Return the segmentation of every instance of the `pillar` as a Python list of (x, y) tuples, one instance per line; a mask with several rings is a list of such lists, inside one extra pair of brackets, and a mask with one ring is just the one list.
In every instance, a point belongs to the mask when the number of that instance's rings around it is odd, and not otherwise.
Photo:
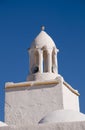
[(52, 50), (50, 48), (47, 52), (47, 70), (48, 72), (52, 72)]
[(54, 53), (53, 58), (54, 62), (53, 67), (53, 71), (54, 73), (58, 73), (58, 69), (57, 58), (57, 53)]
[(31, 70), (33, 63), (32, 59), (33, 61), (33, 54), (31, 48), (29, 51), (29, 69), (30, 73), (32, 73)]

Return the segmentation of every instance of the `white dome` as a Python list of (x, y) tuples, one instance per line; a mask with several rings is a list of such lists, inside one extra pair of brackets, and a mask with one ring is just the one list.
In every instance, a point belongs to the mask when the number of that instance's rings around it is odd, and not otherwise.
[(32, 43), (32, 44), (31, 48), (41, 48), (45, 47), (50, 48), (55, 47), (55, 44), (51, 37), (44, 31), (41, 31), (37, 37), (36, 37)]
[(55, 111), (49, 114), (43, 118), (41, 119), (39, 123), (51, 123), (64, 122), (70, 122), (81, 121), (85, 121), (85, 115), (79, 112), (71, 110), (59, 110)]
[(3, 122), (0, 121), (0, 127), (2, 127), (9, 126)]

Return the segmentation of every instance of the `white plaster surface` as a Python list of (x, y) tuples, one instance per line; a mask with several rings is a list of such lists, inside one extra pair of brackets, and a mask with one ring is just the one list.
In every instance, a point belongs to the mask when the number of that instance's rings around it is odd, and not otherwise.
[(58, 110), (56, 111), (55, 111), (46, 115), (45, 117), (41, 119), (39, 123), (51, 123), (64, 122), (72, 122), (81, 121), (85, 121), (85, 114), (83, 114), (79, 112), (71, 110)]
[[(12, 130), (12, 128), (8, 127), (0, 127), (0, 130)], [(18, 128), (18, 130), (19, 130), (19, 129)]]
[[(64, 105), (64, 104), (68, 103), (66, 99), (66, 102), (63, 98), (63, 95), (69, 92), (72, 93), (67, 95), (67, 100), (69, 96), (70, 95), (74, 96), (76, 94), (73, 94), (70, 90), (65, 92), (63, 92), (63, 87), (67, 87), (62, 85), (64, 84), (60, 83), (60, 84), (54, 85), (44, 85), (28, 87), (18, 88), (9, 89), (6, 91), (5, 106), (5, 122), (10, 125), (10, 124), (19, 126), (22, 125), (23, 122), (24, 125), (29, 124), (36, 124), (48, 113), (52, 112), (56, 110), (62, 109), (68, 109), (69, 107), (69, 105)], [(73, 102), (70, 102), (70, 109), (74, 109), (75, 111), (75, 107)], [(77, 102), (76, 98), (74, 98), (72, 99), (76, 101), (74, 102)], [(65, 106), (65, 108), (63, 107)], [(77, 98), (77, 95), (76, 96)]]
[(48, 47), (46, 48), (55, 47), (55, 44), (51, 37), (44, 31), (41, 31), (37, 37), (36, 37), (32, 43), (31, 48), (35, 48), (36, 47), (41, 48), (45, 46), (46, 46)]
[[(80, 121), (82, 122), (75, 122), (63, 123), (65, 122), (61, 123), (55, 123), (40, 125), (28, 125), (20, 127), (10, 128), (9, 130), (85, 130), (85, 121)], [(9, 129), (2, 129), (4, 130), (8, 130)]]
[(0, 121), (0, 127), (3, 127), (8, 125), (4, 123), (5, 122)]
[(0, 122), (0, 130), (10, 130), (10, 129), (6, 123), (1, 121)]
[(63, 99), (64, 110), (65, 109), (69, 109), (70, 111), (70, 109), (74, 110), (79, 111), (79, 96), (76, 96), (73, 92), (72, 94), (70, 90), (69, 92), (69, 89), (63, 85), (62, 86), (62, 91), (63, 95), (62, 93)]
[(62, 97), (62, 87), (58, 85), (57, 86), (53, 85), (48, 85), (44, 86), (42, 85), (40, 86), (35, 86), (30, 88), (26, 87), (21, 89), (14, 88), (16, 89), (9, 90), (6, 92), (5, 109), (5, 120), (7, 124), (20, 125), (18, 126), (22, 125), (22, 123), (26, 125), (27, 124), (37, 124), (40, 120), (43, 117), (49, 112), (51, 112), (57, 109), (61, 109), (63, 108)]
[[(47, 72), (49, 73), (37, 73), (29, 75), (27, 78), (28, 81), (33, 81), (34, 80), (39, 81), (50, 80), (54, 79), (59, 75), (55, 73), (51, 73)], [(48, 77), (49, 77), (49, 78), (48, 79)]]

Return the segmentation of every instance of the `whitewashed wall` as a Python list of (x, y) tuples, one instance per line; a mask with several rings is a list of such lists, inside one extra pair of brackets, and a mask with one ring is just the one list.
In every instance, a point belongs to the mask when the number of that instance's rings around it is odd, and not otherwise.
[[(67, 109), (69, 108), (69, 104), (68, 104), (70, 99), (69, 95), (73, 96), (73, 98), (71, 99), (75, 100), (76, 103), (77, 101), (77, 94), (75, 97), (74, 94), (69, 90), (68, 92), (68, 89), (64, 90), (63, 89), (67, 86), (64, 86), (60, 84), (56, 85), (45, 85), (29, 87), (19, 88), (10, 89), (6, 90), (5, 101), (5, 122), (9, 125), (14, 125), (19, 126), (23, 124), (23, 125), (30, 124), (36, 124), (47, 114), (53, 111), (61, 109), (64, 109), (64, 105), (66, 110)], [(74, 102), (71, 101), (70, 104), (70, 109), (74, 109), (75, 110), (76, 106), (75, 108)], [(69, 94), (66, 94), (67, 93)]]
[(23, 127), (25, 126), (17, 128), (4, 129), (0, 129), (1, 130), (85, 130), (85, 122), (73, 122), (75, 123), (70, 122), (68, 123), (56, 123), (52, 124), (38, 125), (31, 126)]

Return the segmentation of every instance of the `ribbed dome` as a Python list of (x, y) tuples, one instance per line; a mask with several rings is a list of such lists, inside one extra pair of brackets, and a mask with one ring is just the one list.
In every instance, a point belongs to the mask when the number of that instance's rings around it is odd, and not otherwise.
[(35, 48), (36, 47), (37, 48), (41, 48), (45, 47), (50, 48), (55, 47), (55, 44), (51, 37), (44, 31), (41, 31), (37, 37), (36, 37), (32, 43), (32, 44), (31, 48)]
[(54, 123), (57, 122), (55, 123), (60, 122), (70, 122), (81, 121), (85, 121), (85, 115), (79, 112), (71, 110), (58, 110), (56, 111), (55, 111), (51, 113), (48, 114), (48, 115), (41, 119), (39, 123)]

